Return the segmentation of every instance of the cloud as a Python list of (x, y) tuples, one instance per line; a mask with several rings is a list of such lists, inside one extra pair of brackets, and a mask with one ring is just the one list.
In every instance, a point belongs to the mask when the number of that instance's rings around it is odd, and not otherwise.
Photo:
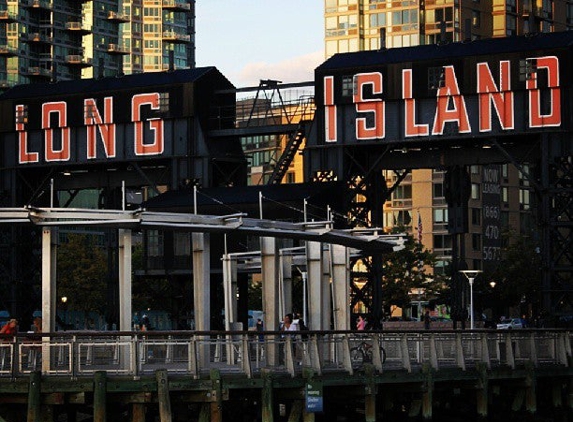
[(321, 50), (316, 52), (311, 53), (275, 63), (259, 62), (255, 62), (247, 64), (237, 73), (230, 75), (231, 82), (237, 87), (258, 86), (260, 80), (268, 79), (279, 80), (285, 83), (300, 82), (310, 81), (314, 80), (314, 69), (320, 65), (324, 60), (324, 54)]

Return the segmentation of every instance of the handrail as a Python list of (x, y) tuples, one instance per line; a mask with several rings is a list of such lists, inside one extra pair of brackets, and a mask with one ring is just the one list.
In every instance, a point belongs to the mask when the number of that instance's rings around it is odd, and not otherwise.
[(111, 376), (139, 376), (152, 373), (159, 368), (166, 369), (168, 373), (187, 375), (197, 378), (213, 369), (226, 373), (241, 374), (250, 378), (268, 369), (294, 377), (305, 367), (310, 367), (318, 374), (331, 371), (352, 373), (363, 370), (366, 363), (370, 363), (378, 372), (397, 371), (418, 372), (427, 364), (435, 370), (446, 368), (459, 368), (463, 370), (481, 363), (489, 367), (516, 367), (528, 363), (534, 366), (568, 366), (571, 355), (571, 332), (564, 330), (545, 330), (497, 330), (404, 330), (382, 331), (304, 331), (298, 332), (266, 331), (161, 331), (128, 332), (108, 331), (65, 331), (37, 334), (0, 335), (0, 378), (13, 378), (41, 370), (43, 374), (74, 378), (93, 375), (97, 371), (105, 371)]

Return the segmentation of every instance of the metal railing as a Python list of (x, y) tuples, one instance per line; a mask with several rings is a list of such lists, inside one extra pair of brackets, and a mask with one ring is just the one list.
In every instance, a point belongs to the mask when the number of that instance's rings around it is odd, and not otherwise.
[(158, 369), (165, 369), (168, 373), (189, 375), (198, 378), (216, 368), (223, 374), (242, 374), (252, 378), (264, 368), (295, 376), (305, 368), (312, 368), (316, 374), (332, 371), (353, 373), (364, 369), (366, 364), (371, 364), (378, 372), (397, 371), (417, 372), (428, 365), (437, 370), (456, 367), (464, 370), (481, 362), (489, 368), (504, 366), (512, 368), (529, 362), (535, 366), (568, 366), (571, 353), (571, 333), (560, 330), (515, 330), (511, 331), (478, 330), (474, 331), (386, 331), (357, 333), (348, 331), (310, 331), (286, 334), (282, 332), (202, 332), (180, 331), (120, 332), (59, 332), (47, 334), (26, 334), (14, 336), (0, 336), (0, 377), (16, 377), (39, 371), (47, 375), (65, 376), (73, 378), (92, 375), (97, 371), (106, 371), (108, 375), (139, 376), (153, 373)]

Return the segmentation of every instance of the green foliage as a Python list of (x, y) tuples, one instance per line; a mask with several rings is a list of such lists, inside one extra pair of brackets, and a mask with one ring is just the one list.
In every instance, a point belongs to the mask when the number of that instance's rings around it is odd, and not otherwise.
[(513, 307), (525, 303), (530, 304), (534, 308), (539, 309), (541, 299), (540, 294), (542, 260), (538, 245), (531, 237), (509, 231), (503, 234), (505, 247), (501, 250), (501, 261), (495, 270), (484, 274), (484, 279), (496, 281), (495, 294), (499, 301), (507, 307)]
[(107, 262), (106, 255), (103, 249), (95, 244), (95, 237), (85, 234), (78, 234), (70, 233), (67, 237), (67, 242), (62, 243), (58, 248), (57, 263), (57, 280), (58, 298), (67, 297), (67, 308), (71, 310), (91, 311), (102, 312), (106, 307), (106, 290)]
[[(428, 270), (432, 268), (436, 261), (435, 255), (426, 249), (411, 236), (407, 235), (404, 249), (386, 255), (383, 264), (382, 291), (386, 310), (391, 306), (408, 307), (411, 302), (410, 292), (423, 289), (425, 298), (432, 299), (441, 294), (446, 284), (445, 276), (430, 274)], [(399, 227), (395, 229), (395, 233), (404, 233), (406, 229)]]

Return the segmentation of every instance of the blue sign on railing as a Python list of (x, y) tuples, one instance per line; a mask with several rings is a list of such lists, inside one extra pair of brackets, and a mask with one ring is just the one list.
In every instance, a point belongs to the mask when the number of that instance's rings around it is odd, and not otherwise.
[(306, 397), (306, 413), (317, 413), (323, 411), (323, 390), (322, 383), (317, 381), (307, 381), (306, 386), (305, 399)]

